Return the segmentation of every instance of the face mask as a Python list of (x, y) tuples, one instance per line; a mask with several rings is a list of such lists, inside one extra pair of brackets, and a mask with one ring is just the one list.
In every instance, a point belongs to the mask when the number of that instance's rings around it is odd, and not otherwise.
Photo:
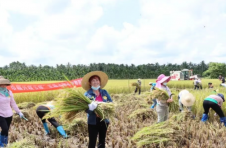
[(6, 96), (7, 97), (9, 97), (9, 94), (7, 88), (3, 87), (0, 87), (0, 93)]
[(91, 88), (94, 90), (98, 90), (100, 87), (101, 86), (94, 87), (93, 85)]
[(162, 84), (166, 86), (167, 86), (167, 85), (166, 81), (165, 83)]

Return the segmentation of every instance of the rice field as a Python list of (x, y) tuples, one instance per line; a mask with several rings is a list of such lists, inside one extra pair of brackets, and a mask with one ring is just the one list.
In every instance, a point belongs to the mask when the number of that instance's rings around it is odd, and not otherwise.
[[(151, 110), (150, 107), (152, 102), (149, 100), (150, 96), (149, 90), (150, 90), (149, 82), (154, 82), (156, 80), (147, 79), (142, 81), (142, 91), (141, 95), (134, 95), (134, 88), (131, 84), (137, 80), (109, 80), (109, 81), (105, 89), (109, 92), (113, 100), (116, 104), (116, 114), (112, 120), (107, 133), (106, 144), (106, 148), (136, 148), (138, 147), (153, 148), (165, 147), (170, 148), (188, 148), (211, 147), (222, 148), (226, 147), (224, 143), (226, 135), (226, 128), (220, 124), (218, 116), (214, 116), (214, 111), (210, 111), (210, 116), (209, 120), (206, 124), (199, 122), (203, 113), (203, 109), (202, 105), (204, 98), (211, 94), (211, 90), (207, 88), (208, 82), (212, 82), (215, 88), (225, 95), (226, 95), (226, 88), (219, 87), (220, 81), (218, 80), (202, 79), (203, 89), (201, 90), (193, 90), (193, 81), (170, 81), (168, 85), (172, 92), (175, 94), (174, 101), (170, 106), (170, 119), (162, 124), (156, 124), (157, 118), (155, 110)], [(62, 118), (56, 118), (64, 127), (70, 138), (63, 140), (54, 127), (49, 125), (51, 132), (50, 136), (44, 136), (44, 130), (41, 122), (35, 112), (37, 106), (47, 101), (53, 100), (60, 94), (62, 90), (57, 91), (52, 91), (33, 93), (14, 94), (15, 99), (18, 104), (29, 121), (19, 119), (18, 115), (14, 116), (9, 136), (9, 147), (14, 148), (62, 148), (84, 148), (88, 147), (87, 116), (85, 113), (78, 114), (75, 120), (69, 123), (60, 120)], [(185, 114), (180, 114), (179, 109), (177, 95), (182, 89), (186, 88), (196, 97), (196, 101), (192, 108), (192, 115), (188, 117), (184, 118)], [(148, 132), (147, 136), (136, 138), (138, 134)], [(222, 111), (226, 112), (226, 105), (223, 103)], [(24, 103), (22, 102), (34, 102), (32, 103)], [(154, 135), (157, 139), (153, 138)]]

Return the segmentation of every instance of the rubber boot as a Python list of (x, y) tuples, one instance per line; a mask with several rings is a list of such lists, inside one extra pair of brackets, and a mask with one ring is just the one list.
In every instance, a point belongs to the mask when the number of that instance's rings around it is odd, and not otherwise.
[(208, 114), (203, 114), (201, 121), (204, 122), (206, 122), (208, 119)]
[(50, 133), (47, 123), (45, 123), (47, 122), (43, 123), (44, 128), (47, 136), (48, 135), (50, 134)]
[(57, 129), (59, 133), (64, 137), (62, 138), (68, 138), (68, 137), (62, 126), (58, 126)]
[(1, 135), (0, 133), (0, 144), (0, 148), (4, 147), (4, 144), (2, 142), (4, 141), (1, 137), (4, 137), (2, 136)]
[(223, 122), (226, 127), (226, 117), (220, 117), (220, 121), (222, 124)]
[(8, 136), (1, 136), (1, 147), (6, 147), (8, 143)]

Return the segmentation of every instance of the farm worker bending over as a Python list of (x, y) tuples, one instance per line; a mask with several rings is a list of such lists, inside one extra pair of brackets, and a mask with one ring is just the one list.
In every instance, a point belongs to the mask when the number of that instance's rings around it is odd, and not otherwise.
[[(155, 90), (156, 83), (150, 82), (149, 85), (151, 86), (150, 91), (151, 93), (154, 89)], [(157, 103), (156, 99), (151, 100), (153, 101), (153, 105), (149, 108), (154, 109), (154, 107), (155, 107)]]
[(7, 145), (8, 143), (8, 134), (10, 126), (12, 119), (13, 113), (12, 108), (19, 114), (20, 118), (24, 117), (24, 116), (19, 109), (14, 99), (12, 92), (6, 88), (7, 86), (11, 85), (10, 81), (9, 80), (4, 78), (5, 77), (0, 76), (0, 126), (2, 130), (0, 136), (0, 147), (3, 147)]
[(216, 94), (218, 95), (211, 95), (204, 99), (203, 105), (204, 111), (204, 113), (202, 117), (201, 121), (204, 122), (208, 120), (208, 115), (210, 107), (211, 108), (218, 114), (220, 118), (220, 122), (224, 123), (225, 127), (226, 125), (226, 119), (223, 112), (221, 108), (223, 103), (224, 101), (225, 103), (224, 95), (220, 93)]
[(134, 95), (135, 93), (136, 95), (137, 89), (139, 92), (139, 96), (141, 92), (141, 81), (140, 77), (137, 81), (138, 85), (138, 87), (136, 87)]
[[(168, 119), (169, 109), (169, 103), (172, 102), (174, 101), (172, 100), (174, 99), (170, 98), (165, 102), (159, 101), (157, 97), (157, 105), (156, 109), (158, 117), (158, 123), (161, 122), (166, 121)], [(167, 85), (167, 83), (170, 81), (171, 77), (169, 76), (165, 76), (164, 74), (160, 74), (162, 75), (159, 75), (156, 81), (157, 82), (156, 85), (157, 88), (164, 90), (168, 93), (168, 94), (170, 97), (172, 93), (171, 92)]]
[[(101, 71), (94, 71), (85, 75), (82, 80), (82, 87), (87, 91), (84, 95), (91, 99), (90, 100), (101, 102), (112, 102), (112, 100), (110, 96), (107, 91), (103, 89), (107, 83), (108, 82), (108, 78), (107, 74)], [(89, 144), (88, 148), (95, 148), (97, 139), (98, 134), (99, 135), (99, 139), (98, 148), (105, 148), (105, 142), (107, 129), (109, 124), (109, 120), (107, 119), (105, 119), (101, 121), (101, 119), (94, 111), (97, 107), (97, 103), (93, 102), (87, 106), (90, 108), (86, 111), (88, 114), (88, 126), (89, 140)]]
[[(37, 114), (41, 120), (43, 124), (46, 134), (46, 135), (50, 135), (50, 132), (47, 124), (46, 119), (42, 119), (45, 115), (53, 109), (54, 109), (54, 106), (52, 104), (52, 100), (51, 102), (45, 105), (41, 105), (37, 107), (36, 112)], [(58, 122), (54, 119), (56, 118), (51, 118), (47, 119), (57, 130), (63, 137), (63, 138), (67, 138), (68, 137), (62, 126), (58, 124)]]
[(194, 103), (195, 101), (195, 97), (190, 93), (186, 90), (182, 90), (179, 94), (178, 99), (179, 97), (179, 103), (180, 111), (183, 111), (183, 106), (186, 106), (188, 109), (188, 111), (191, 111), (191, 107)]

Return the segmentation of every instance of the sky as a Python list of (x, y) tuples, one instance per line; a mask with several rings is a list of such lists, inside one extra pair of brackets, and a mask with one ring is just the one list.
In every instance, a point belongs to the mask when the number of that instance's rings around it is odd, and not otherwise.
[(0, 0), (0, 67), (7, 65), (15, 61), (23, 62), (27, 65), (43, 65), (56, 66), (56, 64), (67, 64), (68, 62), (74, 65), (79, 64), (89, 65), (91, 63), (100, 63), (133, 64), (138, 65), (158, 62), (160, 64), (175, 63), (180, 64), (185, 61), (196, 63), (200, 63), (203, 59), (206, 63), (211, 62), (225, 62), (226, 54), (226, 0), (220, 0), (145, 0)]

